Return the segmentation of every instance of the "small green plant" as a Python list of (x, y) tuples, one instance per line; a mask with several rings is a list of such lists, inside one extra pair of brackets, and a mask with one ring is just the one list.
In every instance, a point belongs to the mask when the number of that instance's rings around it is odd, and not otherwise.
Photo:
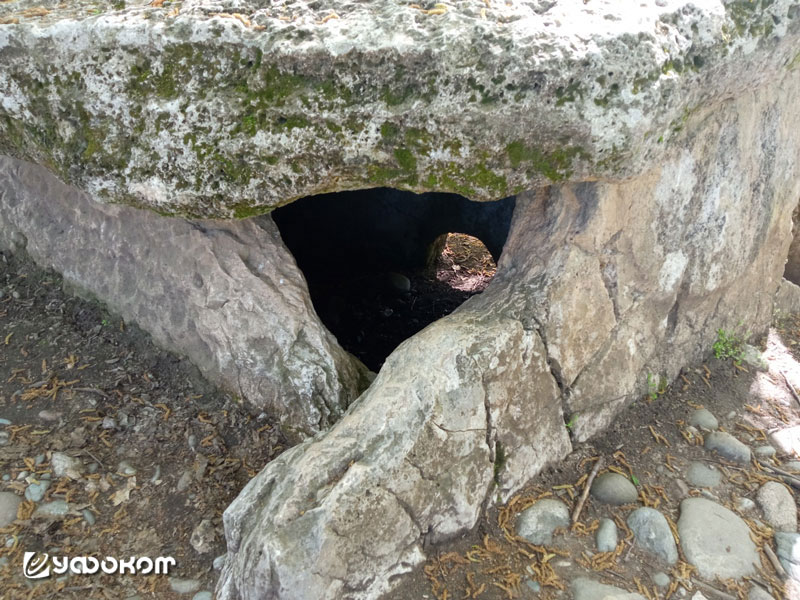
[(717, 339), (712, 347), (715, 357), (721, 360), (732, 359), (735, 364), (740, 364), (744, 354), (744, 340), (732, 332), (728, 332), (723, 329), (719, 329), (717, 333)]
[(574, 427), (577, 421), (577, 414), (573, 414), (570, 418), (565, 424), (566, 429), (570, 431), (571, 431), (573, 427)]
[(648, 398), (652, 401), (656, 400), (661, 395), (665, 393), (667, 389), (667, 383), (666, 378), (659, 376), (657, 380), (653, 374), (649, 373), (647, 376), (648, 394)]
[(632, 482), (635, 486), (639, 486), (640, 485), (640, 481), (638, 479), (635, 475), (631, 474), (630, 477)]

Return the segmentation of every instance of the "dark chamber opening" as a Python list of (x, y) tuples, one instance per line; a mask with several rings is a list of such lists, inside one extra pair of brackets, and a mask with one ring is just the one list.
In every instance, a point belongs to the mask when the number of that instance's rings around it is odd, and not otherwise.
[(477, 203), (457, 195), (436, 193), (417, 194), (384, 188), (306, 197), (274, 211), (272, 216), (285, 242), (306, 277), (314, 306), (321, 319), (343, 347), (361, 360), (373, 371), (378, 371), (386, 358), (398, 344), (456, 308), (468, 298), (484, 289), (492, 277), (508, 233), (515, 202), (514, 196), (494, 202)]

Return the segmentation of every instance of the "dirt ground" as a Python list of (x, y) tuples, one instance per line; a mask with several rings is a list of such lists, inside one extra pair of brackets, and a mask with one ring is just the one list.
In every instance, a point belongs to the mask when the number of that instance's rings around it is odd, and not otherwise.
[[(148, 336), (93, 303), (63, 293), (60, 277), (40, 271), (25, 260), (0, 254), (0, 417), (11, 423), (0, 425), (0, 478), (0, 491), (22, 494), (29, 483), (40, 481), (51, 471), (51, 453), (62, 452), (78, 459), (86, 470), (75, 478), (54, 478), (41, 503), (66, 499), (70, 513), (57, 518), (34, 515), (34, 502), (22, 502), (15, 522), (0, 531), (0, 595), (4, 598), (124, 598), (137, 593), (143, 598), (192, 598), (172, 593), (168, 577), (149, 575), (97, 575), (31, 581), (21, 574), (21, 557), (26, 550), (62, 555), (175, 557), (169, 576), (198, 580), (200, 590), (213, 590), (217, 575), (211, 561), (225, 551), (220, 515), (247, 481), (286, 447), (268, 415), (253, 417), (230, 397), (209, 385), (189, 363), (154, 347)], [(728, 506), (737, 497), (753, 497), (758, 484), (773, 476), (754, 464), (744, 469), (709, 456), (685, 422), (693, 409), (704, 405), (720, 419), (721, 426), (754, 447), (765, 442), (768, 431), (800, 423), (800, 409), (780, 373), (800, 385), (800, 317), (788, 317), (777, 323), (767, 339), (753, 341), (767, 347), (770, 372), (713, 358), (685, 370), (675, 384), (634, 402), (604, 435), (576, 448), (566, 461), (540, 475), (507, 505), (491, 508), (468, 535), (428, 550), (429, 560), (388, 598), (395, 600), (478, 598), (482, 599), (569, 598), (564, 586), (579, 572), (654, 598), (681, 597), (681, 589), (655, 590), (650, 578), (654, 570), (666, 570), (632, 544), (623, 520), (632, 507), (610, 509), (587, 500), (577, 525), (557, 535), (551, 548), (533, 547), (513, 535), (516, 515), (536, 499), (551, 494), (574, 506), (596, 459), (634, 479), (642, 501), (677, 521), (679, 502), (686, 492), (677, 481), (692, 459), (714, 462), (725, 474), (724, 485), (714, 492)], [(491, 265), (474, 264), (465, 272), (453, 268), (462, 249), (456, 242), (436, 266), (436, 281), (469, 287), (458, 293), (473, 294), (491, 278)], [(594, 554), (593, 531), (602, 516), (611, 516), (620, 524), (623, 540), (615, 553)], [(780, 598), (780, 584), (766, 559), (757, 580)], [(747, 582), (705, 582), (741, 599)], [(680, 561), (672, 579), (692, 589), (689, 566)], [(771, 543), (769, 532), (750, 521), (759, 545)], [(192, 532), (206, 520), (206, 536), (192, 538)], [(525, 579), (540, 582), (542, 590), (534, 594)], [(411, 278), (410, 299), (419, 282)], [(780, 465), (791, 457), (779, 457), (771, 464)]]
[[(0, 482), (0, 490), (22, 494), (28, 483), (38, 481), (51, 470), (51, 452), (63, 452), (80, 460), (87, 470), (78, 479), (55, 478), (42, 501), (67, 500), (70, 514), (58, 519), (33, 517), (34, 503), (26, 500), (18, 510), (18, 521), (0, 531), (0, 555), (10, 559), (0, 571), (0, 597), (9, 600), (20, 598), (124, 598), (137, 593), (150, 598), (176, 598), (165, 576), (98, 575), (30, 581), (22, 576), (20, 565), (23, 551), (42, 551), (62, 555), (175, 557), (176, 563), (169, 576), (201, 580), (200, 589), (212, 590), (217, 577), (211, 561), (225, 551), (220, 515), (247, 481), (286, 447), (269, 417), (254, 418), (229, 397), (208, 384), (191, 364), (155, 347), (148, 336), (97, 305), (63, 293), (60, 277), (42, 272), (27, 261), (0, 255), (0, 418), (11, 422), (0, 428), (0, 473), (10, 480)], [(211, 522), (199, 554), (190, 544), (191, 533), (204, 519)], [(83, 514), (88, 508), (96, 522), (90, 526)]]

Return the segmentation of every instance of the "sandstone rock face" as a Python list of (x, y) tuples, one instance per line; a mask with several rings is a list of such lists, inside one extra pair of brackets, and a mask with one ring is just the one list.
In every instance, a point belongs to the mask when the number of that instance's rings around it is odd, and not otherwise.
[(269, 218), (240, 222), (196, 221), (161, 217), (152, 212), (121, 206), (99, 204), (61, 183), (41, 167), (0, 156), (0, 246), (25, 250), (41, 265), (61, 272), (67, 282), (107, 303), (115, 311), (150, 332), (158, 343), (189, 357), (206, 374), (252, 404), (255, 410), (268, 410), (280, 416), (285, 432), (296, 439), (312, 435), (335, 422), (368, 383), (366, 368), (356, 359), (344, 351), (316, 318), (304, 280)]
[(310, 194), (383, 185), (418, 191), (451, 191), (476, 199), (497, 199), (547, 183), (634, 175), (660, 163), (681, 138), (686, 119), (697, 110), (758, 86), (799, 63), (797, 0), (670, 0), (627, 7), (614, 0), (576, 2), (452, 3), (432, 12), (391, 1), (323, 0), (278, 7), (262, 0), (242, 0), (229, 5), (211, 0), (188, 0), (177, 6), (153, 7), (137, 0), (121, 10), (69, 6), (32, 19), (24, 11), (37, 3), (23, 0), (0, 6), (0, 153), (41, 163), (95, 197), (150, 207), (162, 212), (204, 217), (247, 216)]

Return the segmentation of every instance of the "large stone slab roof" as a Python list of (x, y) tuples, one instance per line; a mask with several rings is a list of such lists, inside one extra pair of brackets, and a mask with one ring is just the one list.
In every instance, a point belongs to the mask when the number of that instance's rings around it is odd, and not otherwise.
[(379, 0), (287, 2), (198, 0), (113, 3), (0, 1), (0, 152), (40, 163), (100, 200), (146, 206), (160, 212), (209, 217), (245, 217), (304, 196), (338, 190), (388, 186), (417, 191), (451, 191), (479, 200), (497, 199), (550, 182), (626, 178), (656, 163), (669, 148), (681, 145), (682, 123), (699, 107), (736, 95), (800, 65), (800, 3), (796, 0), (648, 0), (636, 3), (613, 0), (458, 0), (434, 4)]

